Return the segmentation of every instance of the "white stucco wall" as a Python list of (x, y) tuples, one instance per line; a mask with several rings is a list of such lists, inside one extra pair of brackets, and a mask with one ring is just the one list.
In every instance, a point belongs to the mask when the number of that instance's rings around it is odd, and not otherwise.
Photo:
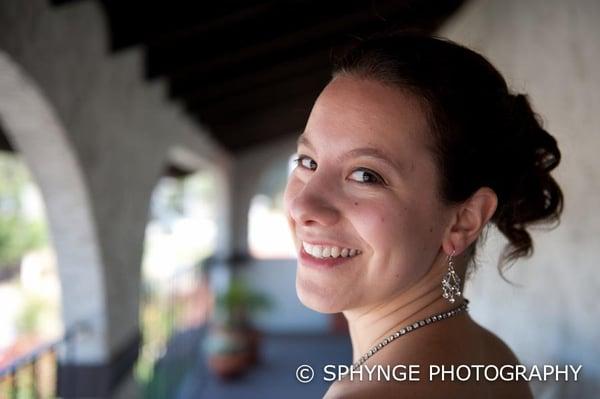
[[(94, 329), (90, 339), (78, 354), (78, 362), (104, 362), (138, 330), (140, 268), (149, 198), (168, 157), (179, 163), (183, 153), (172, 149), (180, 147), (211, 164), (223, 180), (229, 179), (231, 158), (221, 149), (166, 96), (164, 85), (161, 81), (149, 83), (143, 79), (143, 57), (139, 48), (113, 54), (109, 53), (107, 32), (103, 14), (97, 2), (87, 1), (74, 2), (58, 7), (49, 5), (47, 0), (3, 0), (0, 4), (0, 50), (13, 60), (39, 89), (65, 133), (65, 147), (74, 155), (71, 164), (49, 162), (45, 167), (60, 174), (61, 168), (76, 167), (83, 181), (84, 196), (68, 206), (56, 205), (49, 197), (59, 196), (70, 188), (57, 185), (44, 193), (46, 203), (58, 206), (49, 213), (59, 216), (79, 207), (90, 209), (102, 276), (95, 282), (102, 286), (102, 298), (94, 297), (98, 291), (74, 288), (86, 287), (90, 283), (80, 277), (94, 278), (80, 270), (93, 266), (81, 261), (71, 267), (80, 269), (75, 279), (65, 269), (61, 270), (64, 312), (85, 308), (88, 301), (101, 301), (106, 312), (90, 316), (102, 320), (103, 329)], [(75, 254), (66, 250), (58, 253), (60, 265), (71, 262)], [(40, 137), (49, 134), (43, 124), (37, 124)], [(227, 209), (223, 207), (221, 220), (226, 223), (228, 219)], [(31, 161), (35, 154), (25, 153), (23, 159)], [(52, 231), (55, 240), (60, 240), (59, 233)], [(219, 248), (229, 247), (228, 243), (220, 243)], [(90, 204), (81, 203), (86, 195)], [(73, 224), (70, 229), (77, 230), (80, 226)], [(230, 182), (224, 181), (225, 193)], [(7, 131), (9, 137), (19, 132)], [(228, 240), (227, 234), (221, 235), (222, 240)], [(24, 114), (32, 110), (24, 108)]]
[(600, 125), (600, 2), (593, 0), (562, 1), (558, 0), (481, 0), (469, 2), (442, 30), (441, 34), (476, 49), (488, 57), (506, 77), (513, 89), (529, 94), (534, 107), (544, 119), (546, 129), (557, 138), (564, 159), (554, 173), (565, 194), (565, 208), (561, 225), (554, 231), (538, 231), (534, 233), (535, 254), (532, 259), (519, 261), (507, 274), (508, 278), (520, 286), (511, 286), (500, 278), (494, 266), (504, 239), (493, 233), (486, 248), (482, 252), (481, 267), (466, 291), (466, 296), (471, 298), (473, 316), (508, 342), (522, 362), (529, 364), (583, 364), (584, 382), (563, 384), (549, 383), (533, 386), (539, 398), (595, 397), (600, 386), (600, 330), (599, 326), (600, 256), (600, 214), (596, 211), (600, 200), (600, 136), (598, 132)]

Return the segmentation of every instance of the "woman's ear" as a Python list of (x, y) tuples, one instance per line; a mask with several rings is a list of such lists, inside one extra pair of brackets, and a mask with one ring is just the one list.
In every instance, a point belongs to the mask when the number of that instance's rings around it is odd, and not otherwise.
[(451, 254), (454, 250), (457, 256), (462, 253), (469, 245), (475, 241), (496, 210), (498, 200), (495, 192), (486, 186), (479, 189), (468, 199), (456, 209), (454, 217), (450, 224), (443, 243), (443, 248), (446, 253)]

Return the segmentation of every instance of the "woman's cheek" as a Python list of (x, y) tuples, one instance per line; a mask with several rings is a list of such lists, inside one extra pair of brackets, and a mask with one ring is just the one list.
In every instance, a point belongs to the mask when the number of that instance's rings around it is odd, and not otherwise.
[(416, 260), (416, 255), (421, 252), (420, 241), (423, 237), (424, 223), (422, 219), (420, 210), (397, 201), (376, 203), (371, 201), (361, 206), (360, 202), (355, 207), (355, 220), (354, 224), (361, 237), (371, 248), (376, 258), (385, 263), (404, 264), (413, 264)]
[(394, 212), (390, 212), (389, 204), (381, 203), (375, 203), (372, 201), (363, 201), (357, 200), (353, 202), (354, 212), (354, 225), (363, 240), (376, 251), (378, 247), (382, 247), (391, 240), (397, 228), (395, 221), (398, 219)]

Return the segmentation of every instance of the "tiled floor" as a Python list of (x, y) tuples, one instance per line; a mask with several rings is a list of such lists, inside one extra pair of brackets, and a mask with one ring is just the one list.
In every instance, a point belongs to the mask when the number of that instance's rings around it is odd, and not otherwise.
[[(288, 399), (303, 398), (321, 398), (327, 389), (330, 383), (323, 380), (324, 375), (323, 368), (326, 364), (349, 364), (351, 357), (351, 346), (348, 336), (340, 335), (268, 335), (263, 338), (261, 353), (262, 357), (257, 366), (239, 379), (229, 382), (223, 382), (211, 375), (206, 366), (205, 360), (200, 354), (196, 363), (184, 376), (177, 395), (176, 399), (257, 399), (282, 398)], [(315, 378), (309, 383), (303, 384), (297, 381), (295, 375), (297, 367), (303, 364), (309, 364), (315, 371)]]

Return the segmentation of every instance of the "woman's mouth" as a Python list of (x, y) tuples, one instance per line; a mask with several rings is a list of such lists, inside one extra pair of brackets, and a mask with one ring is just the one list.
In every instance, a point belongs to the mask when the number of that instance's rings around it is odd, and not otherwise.
[(349, 261), (362, 253), (360, 250), (356, 249), (333, 246), (312, 244), (302, 241), (299, 253), (299, 259), (303, 264), (316, 267), (332, 267)]

